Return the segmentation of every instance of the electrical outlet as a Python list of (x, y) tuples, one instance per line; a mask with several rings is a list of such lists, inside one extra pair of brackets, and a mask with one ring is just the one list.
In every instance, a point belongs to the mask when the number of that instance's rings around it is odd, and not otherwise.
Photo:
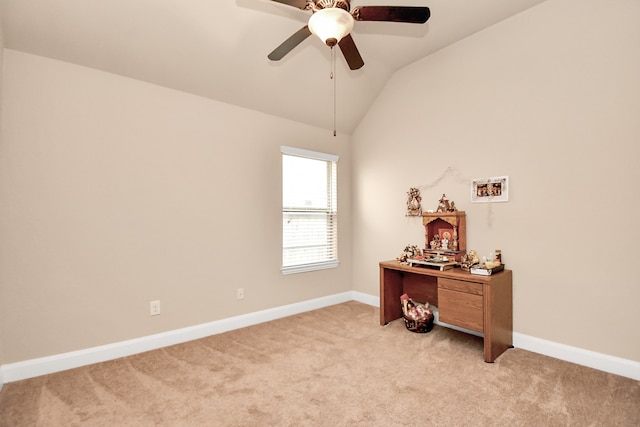
[(160, 302), (159, 300), (155, 300), (150, 302), (150, 316), (152, 316), (159, 315), (161, 311), (161, 307)]
[(238, 288), (237, 291), (237, 299), (240, 300), (244, 299), (244, 288)]

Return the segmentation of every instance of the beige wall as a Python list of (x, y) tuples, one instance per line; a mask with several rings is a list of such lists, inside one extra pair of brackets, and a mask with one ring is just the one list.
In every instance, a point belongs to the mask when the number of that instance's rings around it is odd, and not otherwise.
[[(640, 362), (640, 342), (634, 334), (638, 326), (637, 307), (640, 295), (634, 257), (640, 237), (640, 227), (636, 219), (640, 204), (638, 194), (640, 147), (640, 27), (636, 21), (640, 13), (639, 1), (615, 0), (602, 4), (593, 0), (555, 0), (544, 3), (401, 70), (394, 75), (352, 137), (354, 213), (354, 289), (368, 293), (378, 293), (377, 261), (394, 258), (407, 243), (423, 244), (423, 229), (418, 218), (404, 218), (406, 191), (413, 186), (421, 187), (425, 209), (434, 209), (443, 192), (467, 213), (468, 247), (485, 254), (496, 248), (502, 249), (507, 267), (514, 270), (514, 330), (518, 333)], [(469, 178), (509, 175), (511, 186), (509, 203), (470, 204)]]
[[(332, 137), (331, 132), (110, 74), (6, 49), (0, 160), (0, 200), (3, 206), (0, 221), (0, 320), (3, 344), (2, 363), (10, 363), (107, 344), (351, 290), (350, 203), (350, 162), (347, 136)], [(339, 154), (340, 268), (287, 276), (281, 275), (281, 172), (280, 149), (281, 144)], [(162, 315), (149, 317), (149, 301), (161, 299)], [(245, 288), (245, 300), (236, 300), (236, 288)]]
[[(630, 264), (640, 230), (634, 221), (637, 199), (640, 92), (640, 27), (633, 21), (640, 11), (638, 1), (611, 0), (604, 9), (593, 0), (552, 0), (397, 72), (351, 138), (247, 110), (101, 72), (5, 49), (0, 146), (0, 360), (5, 364), (107, 344), (354, 289), (373, 295), (378, 295), (378, 260), (394, 258), (407, 243), (422, 244), (423, 230), (417, 218), (405, 218), (405, 193), (411, 185), (421, 187), (425, 208), (433, 208), (443, 192), (468, 214), (468, 247), (485, 253), (499, 247), (514, 275), (515, 332), (640, 362), (640, 343), (629, 334), (637, 324), (635, 305), (640, 295)], [(289, 276), (280, 275), (280, 144), (340, 154), (340, 269)], [(470, 204), (468, 179), (509, 174), (512, 186), (509, 203)], [(162, 300), (162, 315), (150, 318), (147, 304), (154, 299)], [(235, 300), (236, 287), (245, 287), (246, 300)]]
[[(4, 42), (4, 35), (2, 25), (2, 19), (0, 19), (0, 118), (2, 114), (1, 98), (2, 99), (3, 64)], [(3, 362), (3, 330), (4, 330), (2, 321), (0, 319), (0, 367)], [(3, 294), (3, 288), (0, 283), (0, 302), (6, 299)], [(0, 390), (2, 387), (4, 382), (2, 372), (0, 369)], [(2, 133), (0, 129), (0, 153), (1, 155), (2, 139)], [(2, 237), (0, 234), (0, 240)], [(2, 184), (0, 182), (0, 187)], [(0, 124), (1, 127), (1, 121)]]

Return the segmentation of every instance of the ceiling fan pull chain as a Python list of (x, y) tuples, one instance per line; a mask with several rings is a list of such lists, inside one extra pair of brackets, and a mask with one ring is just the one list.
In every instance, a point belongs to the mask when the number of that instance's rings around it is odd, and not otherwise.
[(333, 81), (333, 120), (334, 124), (333, 135), (335, 137), (337, 133), (336, 130), (336, 104), (337, 106), (336, 97), (336, 82), (335, 69), (336, 65), (335, 50), (332, 46), (331, 51), (331, 78)]
[(333, 47), (334, 46), (330, 46), (330, 79), (334, 80), (335, 66), (335, 51)]

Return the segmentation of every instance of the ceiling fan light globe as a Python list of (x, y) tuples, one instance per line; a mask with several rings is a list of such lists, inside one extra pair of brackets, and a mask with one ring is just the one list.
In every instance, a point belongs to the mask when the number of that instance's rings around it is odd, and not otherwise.
[(340, 8), (329, 8), (322, 9), (314, 13), (309, 20), (308, 25), (310, 31), (321, 39), (322, 42), (330, 46), (335, 46), (344, 37), (350, 33), (354, 25), (354, 19), (350, 13)]

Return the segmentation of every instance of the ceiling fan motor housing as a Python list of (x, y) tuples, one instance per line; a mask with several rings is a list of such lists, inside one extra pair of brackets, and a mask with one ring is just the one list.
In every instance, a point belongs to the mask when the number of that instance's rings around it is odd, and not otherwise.
[(335, 8), (339, 8), (344, 10), (348, 12), (350, 11), (350, 5), (348, 0), (337, 0), (339, 1), (331, 0), (319, 0), (315, 2), (316, 9)]

